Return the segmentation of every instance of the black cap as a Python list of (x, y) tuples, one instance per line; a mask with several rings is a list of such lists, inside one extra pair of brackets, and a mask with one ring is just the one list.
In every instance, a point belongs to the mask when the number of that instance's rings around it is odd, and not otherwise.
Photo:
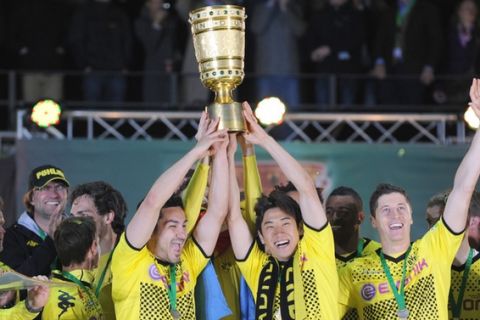
[(52, 165), (43, 165), (33, 169), (30, 175), (29, 182), (29, 188), (31, 189), (35, 187), (39, 188), (43, 187), (52, 181), (61, 181), (69, 187), (69, 183), (65, 176), (64, 172), (59, 168)]

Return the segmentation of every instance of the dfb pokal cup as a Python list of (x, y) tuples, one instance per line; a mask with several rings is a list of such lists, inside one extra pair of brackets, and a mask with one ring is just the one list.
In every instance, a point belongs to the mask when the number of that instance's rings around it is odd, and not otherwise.
[(233, 100), (232, 91), (242, 82), (244, 74), (245, 30), (245, 8), (232, 5), (220, 5), (216, 6), (208, 6), (191, 11), (189, 16), (196, 58), (199, 65), (200, 79), (204, 86), (215, 92), (215, 101), (206, 107), (211, 119), (220, 117), (218, 129), (227, 129), (231, 132), (245, 131), (246, 127), (241, 104)]

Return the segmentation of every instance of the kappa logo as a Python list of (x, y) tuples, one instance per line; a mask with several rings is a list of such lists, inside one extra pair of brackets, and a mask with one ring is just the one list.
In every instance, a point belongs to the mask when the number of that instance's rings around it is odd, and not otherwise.
[(374, 285), (372, 284), (366, 284), (364, 285), (363, 285), (360, 292), (363, 299), (367, 301), (369, 301), (374, 298), (376, 294), (376, 290)]

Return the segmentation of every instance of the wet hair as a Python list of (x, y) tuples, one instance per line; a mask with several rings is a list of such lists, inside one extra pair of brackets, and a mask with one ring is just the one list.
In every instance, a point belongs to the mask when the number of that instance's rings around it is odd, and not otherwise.
[(378, 206), (378, 199), (382, 196), (387, 194), (398, 193), (402, 194), (410, 205), (410, 201), (406, 192), (403, 188), (389, 184), (385, 183), (378, 184), (375, 190), (372, 194), (369, 201), (370, 211), (371, 215), (375, 217), (375, 212)]
[(298, 227), (302, 221), (300, 208), (297, 202), (290, 197), (285, 194), (287, 193), (277, 190), (273, 190), (268, 196), (262, 195), (258, 200), (255, 207), (256, 217), (256, 231), (261, 233), (261, 227), (266, 211), (273, 208), (278, 208), (295, 219)]
[(114, 218), (111, 225), (115, 233), (119, 234), (123, 232), (125, 228), (125, 219), (128, 211), (126, 203), (121, 193), (109, 184), (103, 181), (95, 181), (76, 186), (71, 195), (70, 200), (70, 205), (78, 198), (85, 195), (89, 196), (93, 201), (99, 215), (103, 216), (112, 211), (114, 212)]
[[(299, 191), (297, 189), (291, 181), (288, 181), (287, 184), (281, 185), (276, 185), (274, 186), (274, 190), (283, 192), (286, 193)], [(323, 188), (316, 187), (317, 194), (321, 202), (323, 203), (324, 199), (323, 198), (322, 191), (323, 193)]]
[(63, 267), (64, 266), (69, 266), (75, 263), (79, 264), (84, 262), (85, 259), (88, 252), (96, 238), (96, 228), (94, 220), (90, 217), (69, 217), (61, 222), (54, 234), (54, 241), (58, 257)]
[(336, 188), (330, 193), (330, 194), (327, 199), (328, 203), (328, 199), (334, 196), (349, 196), (353, 198), (357, 212), (363, 211), (363, 202), (359, 194), (352, 188), (344, 186), (340, 186)]

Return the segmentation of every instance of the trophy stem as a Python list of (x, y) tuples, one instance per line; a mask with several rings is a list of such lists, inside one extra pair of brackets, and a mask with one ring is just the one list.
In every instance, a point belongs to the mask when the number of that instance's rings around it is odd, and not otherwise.
[(218, 83), (214, 89), (215, 95), (215, 100), (214, 98), (215, 103), (224, 104), (229, 104), (234, 102), (232, 94), (234, 87), (231, 83), (220, 82), (222, 83)]

